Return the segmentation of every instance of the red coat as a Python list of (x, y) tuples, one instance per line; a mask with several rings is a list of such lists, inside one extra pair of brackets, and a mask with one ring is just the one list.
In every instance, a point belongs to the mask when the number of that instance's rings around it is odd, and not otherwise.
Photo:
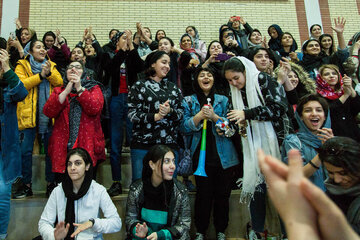
[[(105, 160), (105, 140), (100, 121), (100, 117), (104, 102), (103, 94), (99, 86), (97, 85), (89, 90), (85, 90), (78, 99), (82, 109), (76, 146), (86, 149), (89, 153), (93, 161), (93, 165), (95, 166), (99, 160)], [(59, 99), (59, 94), (65, 89), (62, 87), (57, 87), (51, 95), (45, 105), (43, 109), (44, 114), (50, 118), (55, 118), (55, 122), (48, 146), (48, 152), (52, 162), (52, 172), (65, 173), (66, 165), (67, 146), (69, 138), (69, 115), (70, 107), (69, 98), (67, 97), (63, 104), (60, 104)]]

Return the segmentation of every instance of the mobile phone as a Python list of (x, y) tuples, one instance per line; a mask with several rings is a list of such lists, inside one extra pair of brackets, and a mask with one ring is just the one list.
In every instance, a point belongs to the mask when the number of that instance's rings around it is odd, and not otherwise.
[(222, 53), (218, 54), (215, 58), (215, 60), (224, 61), (225, 61), (231, 58), (231, 56), (225, 53)]
[(233, 21), (240, 21), (240, 16), (233, 16), (232, 19), (233, 17)]
[(10, 32), (10, 37), (12, 40), (16, 40), (16, 36), (14, 32)]

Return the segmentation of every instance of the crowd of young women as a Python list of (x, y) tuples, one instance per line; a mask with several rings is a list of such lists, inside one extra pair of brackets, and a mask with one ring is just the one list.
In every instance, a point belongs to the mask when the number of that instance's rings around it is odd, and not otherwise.
[[(193, 171), (201, 164), (200, 158), (204, 157), (205, 175), (195, 175), (196, 190), (195, 213), (196, 240), (205, 239), (212, 209), (217, 239), (224, 240), (229, 218), (229, 200), (236, 178), (240, 177), (241, 201), (250, 202), (249, 239), (260, 239), (265, 236), (266, 192), (266, 181), (259, 168), (256, 152), (259, 148), (287, 163), (287, 153), (294, 148), (300, 150), (304, 167), (304, 175), (326, 192), (325, 174), (317, 150), (335, 135), (360, 140), (360, 131), (356, 117), (360, 110), (360, 98), (357, 92), (360, 42), (358, 32), (346, 47), (343, 35), (345, 22), (343, 18), (335, 19), (334, 26), (339, 45), (335, 47), (333, 35), (321, 33), (321, 25), (314, 25), (310, 28), (311, 36), (302, 44), (301, 53), (291, 33), (282, 30), (279, 25), (273, 24), (268, 29), (269, 41), (241, 17), (233, 16), (220, 28), (218, 39), (206, 45), (195, 26), (188, 26), (178, 42), (166, 36), (166, 30), (158, 30), (153, 41), (150, 29), (137, 22), (135, 35), (129, 30), (112, 29), (109, 33), (110, 42), (101, 48), (90, 27), (85, 29), (82, 41), (71, 50), (59, 30), (45, 33), (42, 40), (37, 40), (35, 30), (23, 27), (17, 20), (17, 39), (9, 39), (7, 48), (16, 73), (30, 94), (17, 107), (22, 163), (22, 184), (12, 197), (19, 198), (32, 195), (31, 182), (32, 153), (36, 135), (45, 146), (47, 193), (50, 197), (39, 222), (39, 230), (44, 239), (69, 239), (77, 235), (89, 236), (101, 240), (101, 233), (118, 231), (122, 223), (109, 196), (115, 196), (122, 193), (121, 178), (121, 155), (125, 129), (126, 137), (131, 149), (132, 181), (128, 197), (125, 223), (129, 238), (166, 239), (188, 239), (191, 219), (189, 200), (186, 187), (176, 179), (178, 162), (182, 161), (180, 148), (189, 150)], [(105, 160), (105, 138), (111, 138), (111, 163), (113, 183), (108, 192), (95, 181), (97, 165)], [(98, 218), (99, 208), (103, 212), (105, 219)]]

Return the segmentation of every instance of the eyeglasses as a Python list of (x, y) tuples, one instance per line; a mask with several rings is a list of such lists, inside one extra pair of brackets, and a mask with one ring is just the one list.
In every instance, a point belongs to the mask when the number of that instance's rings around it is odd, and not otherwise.
[(67, 70), (69, 70), (73, 68), (78, 69), (78, 70), (82, 69), (82, 66), (80, 65), (68, 65), (67, 68)]

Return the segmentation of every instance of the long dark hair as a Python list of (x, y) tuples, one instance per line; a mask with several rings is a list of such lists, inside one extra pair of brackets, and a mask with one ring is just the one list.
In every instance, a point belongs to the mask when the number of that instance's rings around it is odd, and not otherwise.
[(144, 74), (145, 72), (146, 77), (154, 76), (156, 73), (155, 69), (152, 66), (153, 62), (154, 63), (164, 55), (169, 55), (164, 51), (154, 51), (147, 56), (145, 60), (145, 69)]
[(231, 58), (226, 61), (225, 61), (222, 72), (222, 75), (225, 76), (226, 71), (231, 71), (244, 73), (245, 69), (245, 67), (243, 63), (238, 58), (232, 57), (234, 58)]
[(169, 147), (165, 145), (155, 145), (150, 148), (150, 149), (146, 154), (144, 157), (143, 162), (142, 179), (144, 179), (151, 178), (153, 171), (150, 166), (149, 164), (151, 160), (154, 163), (161, 161), (161, 168), (162, 170), (164, 159), (164, 157), (166, 153), (171, 152), (175, 155), (174, 151)]
[(329, 51), (330, 55), (334, 53), (335, 51), (336, 53), (336, 48), (334, 42), (333, 36), (329, 34), (322, 34), (319, 38), (319, 42), (322, 50), (323, 48), (323, 47), (321, 43), (322, 39), (325, 37), (330, 37), (332, 41), (332, 45), (330, 47)]

